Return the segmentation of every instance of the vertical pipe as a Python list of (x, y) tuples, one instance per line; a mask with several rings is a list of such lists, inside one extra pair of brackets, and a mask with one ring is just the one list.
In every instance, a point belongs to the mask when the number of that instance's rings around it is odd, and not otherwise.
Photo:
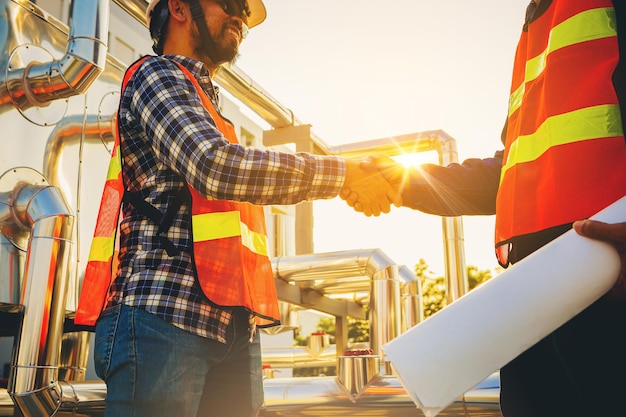
[(86, 370), (89, 357), (89, 349), (90, 333), (86, 331), (74, 332), (64, 333), (62, 337), (59, 365), (59, 380), (70, 381), (84, 381), (86, 376)]
[[(444, 254), (446, 297), (447, 304), (449, 304), (468, 292), (469, 287), (467, 278), (465, 260), (463, 226), (461, 217), (442, 217), (442, 225), (444, 240)], [(458, 160), (458, 155), (456, 145), (456, 141), (450, 138), (441, 142), (439, 151), (439, 164), (445, 166)]]
[(396, 265), (389, 265), (376, 272), (372, 277), (372, 286), (370, 302), (370, 346), (374, 354), (380, 355), (382, 359), (381, 364), (381, 374), (391, 374), (389, 363), (384, 357), (382, 346), (401, 334), (401, 306), (400, 283), (398, 279), (398, 270)]
[(4, 234), (0, 234), (0, 303), (15, 304), (19, 304), (20, 296), (20, 279), (23, 269), (24, 255), (23, 251), (19, 250), (13, 243), (8, 240)]
[(17, 194), (14, 206), (18, 219), (27, 225), (31, 224), (31, 236), (28, 246), (21, 303), (24, 309), (24, 316), (21, 328), (15, 340), (15, 356), (9, 379), (9, 394), (24, 415), (52, 415), (58, 410), (64, 394), (58, 382), (58, 367), (65, 314), (65, 307), (72, 243), (71, 239), (73, 228), (74, 218), (62, 197), (60, 190), (55, 187), (24, 186)]
[(399, 270), (401, 281), (401, 304), (402, 308), (401, 321), (401, 333), (407, 332), (407, 330), (421, 322), (424, 318), (423, 309), (423, 302), (421, 284), (419, 280), (411, 270), (405, 265), (401, 265)]

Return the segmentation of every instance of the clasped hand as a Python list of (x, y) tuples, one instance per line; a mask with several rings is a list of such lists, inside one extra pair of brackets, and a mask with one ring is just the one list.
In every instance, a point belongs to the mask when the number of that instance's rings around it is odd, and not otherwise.
[(401, 187), (403, 176), (403, 167), (388, 157), (370, 157), (365, 160), (346, 160), (346, 180), (339, 196), (351, 207), (367, 216), (377, 216), (381, 213), (388, 213), (392, 204), (398, 207), (402, 206)]
[(573, 227), (576, 232), (581, 235), (590, 238), (606, 242), (612, 245), (617, 251), (621, 259), (621, 267), (620, 274), (614, 287), (607, 293), (607, 298), (612, 301), (618, 302), (626, 300), (626, 222), (611, 224), (590, 220), (583, 220), (574, 222)]

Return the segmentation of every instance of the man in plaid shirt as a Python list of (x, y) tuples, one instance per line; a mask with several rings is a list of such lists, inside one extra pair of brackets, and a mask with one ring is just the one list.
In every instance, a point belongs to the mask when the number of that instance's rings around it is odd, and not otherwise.
[[(145, 59), (129, 72), (122, 94), (118, 117), (118, 129), (122, 159), (122, 176), (125, 193), (135, 198), (124, 202), (119, 230), (120, 242), (119, 267), (114, 273), (106, 308), (97, 322), (95, 357), (97, 374), (107, 382), (106, 416), (122, 417), (256, 416), (263, 401), (259, 337), (254, 330), (254, 314), (243, 308), (224, 308), (210, 301), (199, 287), (194, 259), (190, 200), (181, 198), (180, 191), (190, 188), (204, 199), (258, 204), (292, 204), (305, 200), (336, 197), (344, 185), (359, 191), (361, 210), (370, 216), (389, 211), (390, 203), (400, 204), (399, 196), (379, 173), (362, 169), (359, 161), (300, 153), (295, 154), (250, 148), (231, 143), (219, 129), (221, 116), (213, 117), (200, 97), (206, 95), (218, 113), (218, 91), (211, 80), (220, 65), (232, 61), (248, 28), (261, 23), (266, 16), (262, 0), (152, 0), (147, 10), (156, 56)], [(165, 231), (141, 208), (147, 204), (170, 219)]]

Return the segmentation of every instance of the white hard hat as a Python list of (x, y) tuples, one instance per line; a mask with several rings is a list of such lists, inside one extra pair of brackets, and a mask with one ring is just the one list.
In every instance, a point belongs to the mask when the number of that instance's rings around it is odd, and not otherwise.
[[(266, 10), (262, 0), (247, 0), (248, 7), (250, 11), (250, 14), (247, 20), (247, 26), (251, 28), (261, 23), (265, 20), (266, 16)], [(166, 0), (151, 0), (146, 10), (146, 21), (149, 28), (153, 10), (160, 1), (168, 1)]]

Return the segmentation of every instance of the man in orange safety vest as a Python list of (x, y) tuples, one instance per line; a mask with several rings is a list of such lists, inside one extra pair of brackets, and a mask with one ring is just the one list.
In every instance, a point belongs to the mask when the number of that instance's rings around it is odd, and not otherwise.
[[(117, 135), (76, 316), (76, 324), (96, 324), (95, 371), (107, 383), (106, 416), (163, 417), (232, 416), (255, 416), (263, 401), (261, 359), (257, 326), (273, 326), (279, 322), (276, 293), (270, 263), (262, 204), (292, 204), (306, 200), (336, 197), (342, 186), (353, 187), (363, 194), (366, 214), (378, 215), (401, 202), (399, 195), (380, 174), (363, 169), (358, 161), (336, 157), (249, 148), (238, 144), (233, 124), (220, 112), (217, 87), (211, 81), (221, 64), (232, 62), (248, 29), (264, 21), (266, 13), (262, 0), (152, 0), (147, 7), (147, 19), (157, 56), (145, 57), (130, 66), (124, 78), (117, 120)], [(114, 257), (115, 241), (119, 239), (119, 254)]]

